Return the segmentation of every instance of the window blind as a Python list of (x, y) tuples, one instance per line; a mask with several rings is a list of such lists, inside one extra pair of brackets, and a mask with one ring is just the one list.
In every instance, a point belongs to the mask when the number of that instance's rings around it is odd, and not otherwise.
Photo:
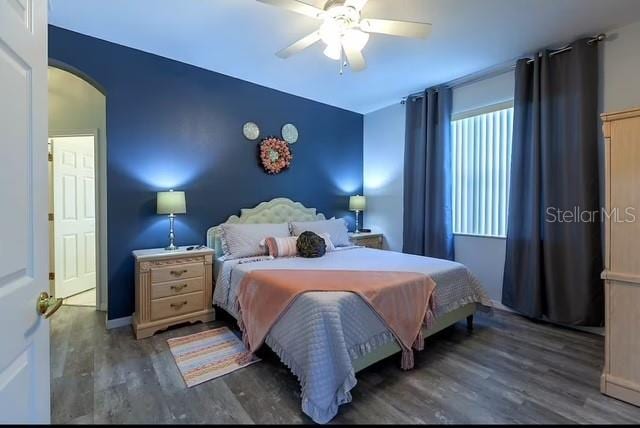
[(513, 108), (509, 107), (461, 118), (451, 122), (452, 140), (452, 199), (453, 233), (460, 234), (505, 237), (506, 235), (513, 121)]

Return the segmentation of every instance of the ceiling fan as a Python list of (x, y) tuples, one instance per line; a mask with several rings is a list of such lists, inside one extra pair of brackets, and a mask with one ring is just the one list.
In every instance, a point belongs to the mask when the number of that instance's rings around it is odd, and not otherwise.
[(425, 38), (431, 33), (431, 24), (391, 20), (362, 18), (362, 11), (368, 0), (327, 0), (323, 10), (298, 0), (258, 0), (258, 1), (287, 9), (322, 21), (319, 29), (306, 36), (284, 49), (275, 54), (279, 57), (285, 59), (311, 46), (319, 41), (323, 41), (326, 45), (324, 52), (326, 56), (334, 60), (340, 61), (340, 75), (343, 71), (343, 66), (348, 65), (355, 71), (362, 71), (367, 67), (362, 51), (369, 39), (371, 33), (376, 33), (394, 36), (417, 38)]

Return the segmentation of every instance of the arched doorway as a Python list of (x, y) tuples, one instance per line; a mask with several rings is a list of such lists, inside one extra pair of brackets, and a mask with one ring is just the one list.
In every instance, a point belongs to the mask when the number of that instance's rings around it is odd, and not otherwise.
[(94, 306), (100, 310), (107, 310), (106, 155), (106, 96), (94, 83), (76, 71), (59, 64), (50, 64), (48, 71), (49, 101), (48, 109), (49, 125), (49, 161), (50, 289), (52, 295), (65, 298), (66, 303), (84, 306)]

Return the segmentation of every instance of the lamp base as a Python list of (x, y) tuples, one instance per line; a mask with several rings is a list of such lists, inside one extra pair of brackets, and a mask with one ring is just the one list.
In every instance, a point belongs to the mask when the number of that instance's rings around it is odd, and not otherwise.
[(170, 213), (169, 217), (170, 223), (169, 240), (169, 244), (165, 249), (165, 250), (170, 251), (174, 251), (178, 249), (178, 247), (174, 244), (175, 240), (174, 227), (174, 223), (175, 215)]
[(355, 210), (355, 233), (358, 234), (362, 232), (360, 225), (360, 210)]

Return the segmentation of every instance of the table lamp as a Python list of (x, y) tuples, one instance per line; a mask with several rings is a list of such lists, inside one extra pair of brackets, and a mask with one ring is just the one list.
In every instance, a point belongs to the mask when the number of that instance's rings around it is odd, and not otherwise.
[(355, 211), (356, 219), (356, 228), (355, 233), (361, 233), (360, 217), (359, 212), (366, 210), (366, 197), (360, 195), (350, 196), (349, 203), (349, 210)]
[(186, 214), (186, 209), (185, 192), (170, 190), (169, 191), (157, 192), (157, 214), (168, 214), (170, 222), (169, 241), (169, 245), (164, 249), (171, 251), (178, 249), (175, 243), (174, 224), (175, 214)]

